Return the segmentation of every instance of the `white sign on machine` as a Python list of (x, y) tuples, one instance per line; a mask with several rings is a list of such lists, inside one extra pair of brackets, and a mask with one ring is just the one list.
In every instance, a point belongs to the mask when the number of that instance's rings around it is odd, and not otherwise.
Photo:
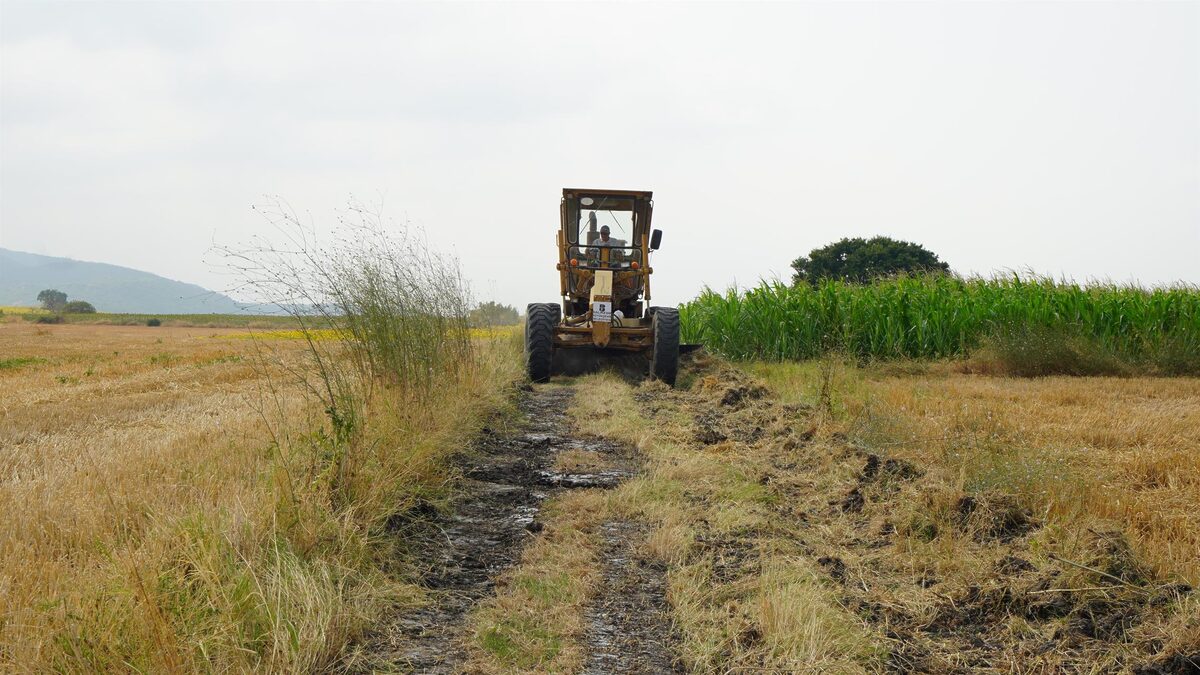
[(593, 322), (611, 322), (612, 318), (612, 303), (607, 301), (595, 301), (592, 306), (592, 318)]

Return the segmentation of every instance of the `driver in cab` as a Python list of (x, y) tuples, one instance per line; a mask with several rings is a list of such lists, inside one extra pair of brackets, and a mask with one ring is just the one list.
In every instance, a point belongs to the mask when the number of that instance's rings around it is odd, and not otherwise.
[(610, 239), (610, 229), (608, 225), (605, 225), (600, 228), (600, 235), (599, 239), (593, 242), (593, 246), (616, 246), (616, 240)]
[[(601, 247), (624, 247), (624, 240), (610, 238), (610, 229), (608, 225), (603, 225), (599, 231), (600, 237), (593, 241), (589, 248), (589, 257), (595, 260), (599, 261)], [(614, 250), (610, 252), (610, 261), (617, 262), (621, 254), (621, 250)]]

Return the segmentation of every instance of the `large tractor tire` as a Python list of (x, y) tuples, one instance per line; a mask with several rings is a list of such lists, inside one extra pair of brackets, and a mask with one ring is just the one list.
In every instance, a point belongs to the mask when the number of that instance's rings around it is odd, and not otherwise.
[(536, 383), (549, 382), (552, 370), (554, 330), (560, 320), (561, 307), (556, 303), (532, 303), (527, 306), (525, 333), (525, 355), (527, 372), (530, 380)]
[(657, 379), (671, 386), (675, 385), (678, 368), (680, 324), (678, 309), (665, 307), (651, 307), (653, 334), (653, 344), (651, 360), (651, 374)]

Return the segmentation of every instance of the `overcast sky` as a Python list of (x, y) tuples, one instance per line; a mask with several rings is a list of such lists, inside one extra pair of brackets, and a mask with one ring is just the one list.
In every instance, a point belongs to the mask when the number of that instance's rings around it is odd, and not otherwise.
[(235, 244), (270, 227), (250, 207), (278, 194), (324, 227), (350, 196), (383, 201), (389, 215), (424, 226), (436, 246), (457, 253), (478, 297), (516, 305), (556, 299), (555, 242), (561, 187), (653, 189), (664, 244), (655, 261), (655, 305), (685, 301), (701, 289), (788, 275), (791, 259), (841, 237), (883, 235), (924, 243), (962, 274), (1020, 267), (1080, 279), (1200, 282), (1200, 8), (1196, 2), (684, 4), (520, 4), (3, 2), (0, 11), (0, 247), (125, 265), (220, 290), (229, 285), (205, 254), (212, 243)]

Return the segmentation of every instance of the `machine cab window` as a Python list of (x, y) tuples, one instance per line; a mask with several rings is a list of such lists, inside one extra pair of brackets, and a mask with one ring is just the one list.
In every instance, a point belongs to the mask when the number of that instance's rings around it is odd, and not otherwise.
[(597, 264), (601, 257), (601, 249), (608, 248), (607, 258), (613, 266), (624, 266), (641, 256), (637, 254), (643, 229), (634, 199), (628, 196), (600, 195), (584, 195), (567, 200), (566, 207), (567, 236), (572, 248), (572, 256), (589, 265)]

